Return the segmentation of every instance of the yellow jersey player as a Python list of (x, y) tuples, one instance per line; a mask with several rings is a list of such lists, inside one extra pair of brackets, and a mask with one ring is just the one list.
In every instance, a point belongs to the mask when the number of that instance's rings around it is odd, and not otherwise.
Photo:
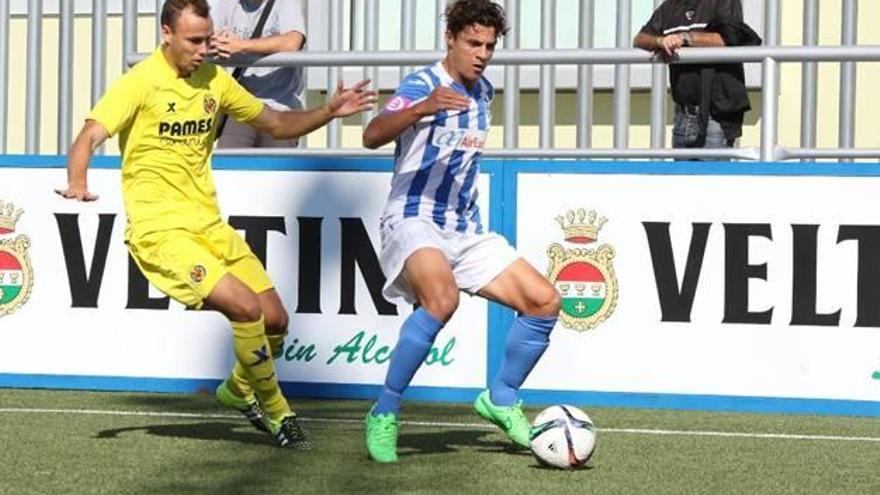
[(163, 43), (160, 48), (117, 81), (94, 107), (68, 153), (67, 188), (55, 192), (66, 198), (89, 202), (98, 198), (88, 190), (87, 170), (92, 153), (112, 134), (121, 136), (123, 197), (128, 220), (126, 243), (132, 256), (150, 283), (188, 307), (217, 309), (231, 321), (236, 362), (232, 373), (216, 390), (218, 402), (243, 413), (259, 429), (268, 432), (279, 446), (306, 450), (312, 445), (280, 391), (272, 355), (281, 346), (289, 318), (263, 266), (239, 235), (220, 216), (210, 162), (219, 113), (224, 112), (280, 139), (294, 138), (315, 130), (334, 118), (348, 116), (369, 109), (375, 101), (375, 92), (365, 90), (367, 80), (345, 89), (340, 81), (336, 92), (325, 106), (307, 111), (273, 111), (241, 87), (225, 70), (204, 61), (211, 51), (213, 28), (206, 0), (166, 0), (161, 13)]

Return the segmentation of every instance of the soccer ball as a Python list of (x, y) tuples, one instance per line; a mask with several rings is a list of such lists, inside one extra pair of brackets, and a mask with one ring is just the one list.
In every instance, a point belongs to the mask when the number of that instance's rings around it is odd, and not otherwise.
[(568, 405), (556, 405), (543, 410), (536, 418), (530, 433), (530, 444), (532, 452), (539, 462), (544, 465), (565, 469), (576, 469), (584, 466), (594, 453), (596, 445), (596, 430), (588, 415), (578, 408)]

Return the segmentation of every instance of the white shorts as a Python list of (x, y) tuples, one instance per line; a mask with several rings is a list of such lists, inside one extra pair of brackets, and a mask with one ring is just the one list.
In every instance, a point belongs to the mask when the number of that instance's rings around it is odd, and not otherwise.
[(404, 266), (407, 259), (418, 249), (429, 247), (440, 249), (446, 255), (458, 287), (467, 293), (474, 294), (487, 285), (499, 275), (512, 263), (520, 257), (503, 236), (493, 233), (479, 234), (442, 230), (430, 220), (415, 217), (382, 226), (382, 248), (380, 256), (380, 263), (387, 280), (383, 289), (383, 295), (389, 299), (402, 298), (411, 304), (417, 302), (412, 287), (404, 275)]

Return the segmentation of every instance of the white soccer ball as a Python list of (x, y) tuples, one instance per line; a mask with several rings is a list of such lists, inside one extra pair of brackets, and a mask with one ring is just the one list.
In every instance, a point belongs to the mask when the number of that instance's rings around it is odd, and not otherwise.
[(578, 408), (568, 405), (556, 405), (543, 410), (536, 418), (530, 433), (530, 444), (532, 452), (541, 464), (564, 469), (576, 469), (584, 466), (589, 460), (595, 451), (597, 439), (595, 427), (587, 414)]

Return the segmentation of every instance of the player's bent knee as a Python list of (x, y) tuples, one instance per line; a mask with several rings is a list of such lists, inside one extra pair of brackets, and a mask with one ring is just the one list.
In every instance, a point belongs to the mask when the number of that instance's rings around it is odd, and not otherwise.
[(267, 311), (265, 314), (265, 325), (267, 334), (274, 334), (272, 335), (282, 334), (286, 331), (289, 323), (289, 317), (287, 312), (283, 308), (278, 311)]
[(552, 294), (552, 298), (550, 304), (550, 315), (557, 315), (561, 311), (561, 307), (562, 301), (560, 294), (553, 287)]
[(260, 320), (263, 316), (263, 312), (258, 300), (254, 299), (250, 300), (237, 301), (233, 307), (227, 309), (226, 314), (232, 321), (241, 322), (254, 322)]
[(540, 289), (538, 293), (534, 295), (534, 298), (531, 302), (531, 309), (527, 313), (538, 316), (554, 316), (558, 314), (561, 308), (561, 297), (554, 287), (548, 285), (544, 288)]
[(423, 301), (422, 305), (431, 315), (445, 323), (450, 319), (459, 306), (459, 295), (457, 291), (452, 292), (447, 292), (431, 297), (430, 300)]

